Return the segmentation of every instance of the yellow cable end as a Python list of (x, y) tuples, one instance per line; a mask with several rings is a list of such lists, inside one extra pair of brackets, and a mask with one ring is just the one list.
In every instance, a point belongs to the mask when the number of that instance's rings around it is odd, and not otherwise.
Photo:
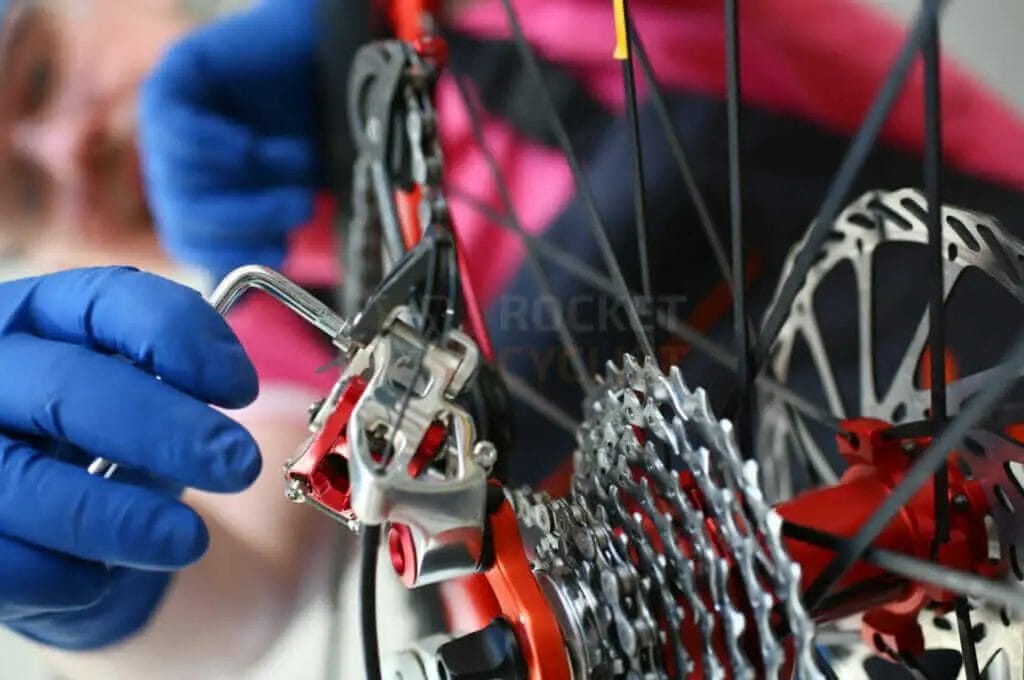
[(629, 58), (629, 52), (627, 31), (625, 9), (625, 0), (613, 0), (615, 26), (616, 34), (616, 46), (612, 57), (617, 60), (625, 60)]

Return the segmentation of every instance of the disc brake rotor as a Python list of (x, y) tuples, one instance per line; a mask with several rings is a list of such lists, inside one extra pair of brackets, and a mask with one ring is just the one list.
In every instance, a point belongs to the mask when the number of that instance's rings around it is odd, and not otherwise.
[[(841, 213), (827, 242), (796, 297), (772, 351), (768, 366), (775, 379), (787, 384), (797, 368), (794, 356), (799, 341), (805, 345), (828, 407), (836, 417), (860, 416), (881, 418), (896, 424), (925, 416), (930, 403), (929, 389), (916, 380), (927, 343), (928, 315), (925, 309), (900, 357), (889, 385), (878, 385), (879, 347), (875, 340), (876, 307), (881, 293), (876, 287), (877, 253), (889, 244), (927, 245), (927, 203), (921, 192), (910, 188), (889, 192), (868, 192)], [(944, 298), (947, 303), (969, 270), (978, 270), (1004, 289), (1016, 300), (1024, 304), (1024, 242), (1005, 231), (993, 217), (944, 206), (941, 218), (944, 260)], [(973, 476), (984, 483), (1000, 545), (1000, 556), (1019, 580), (1024, 580), (1024, 521), (1016, 514), (1024, 509), (1024, 447), (1000, 433), (976, 429), (962, 446), (963, 462)], [(824, 483), (834, 481), (836, 474), (806, 424), (782, 400), (764, 394), (758, 439), (765, 459), (766, 493), (774, 500), (791, 497), (799, 485), (790, 474), (794, 457), (813, 469)], [(846, 263), (851, 264), (856, 286), (857, 339), (856, 378), (859, 397), (858, 404), (846, 404), (835, 371), (837, 363), (825, 338), (814, 301), (827, 277)], [(996, 657), (1022, 677), (1024, 662), (1020, 641), (1022, 626), (1002, 612), (983, 609), (975, 613), (978, 655), (982, 666)], [(993, 357), (989, 367), (951, 378), (946, 389), (949, 412), (955, 413), (1000, 367), (994, 365), (1000, 357)], [(928, 647), (959, 648), (952, 615), (922, 621)], [(784, 266), (781, 281), (790, 274), (802, 242), (793, 248)]]

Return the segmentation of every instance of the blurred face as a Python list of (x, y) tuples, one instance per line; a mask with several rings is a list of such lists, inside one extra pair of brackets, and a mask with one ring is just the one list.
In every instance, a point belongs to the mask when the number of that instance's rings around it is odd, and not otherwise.
[(172, 0), (64, 0), (60, 2), (15, 2), (6, 18), (0, 68), (0, 252), (16, 250), (29, 257), (48, 259), (51, 267), (127, 261), (126, 254), (156, 252), (155, 240), (144, 199), (135, 139), (137, 89), (168, 43), (188, 29), (189, 21)]

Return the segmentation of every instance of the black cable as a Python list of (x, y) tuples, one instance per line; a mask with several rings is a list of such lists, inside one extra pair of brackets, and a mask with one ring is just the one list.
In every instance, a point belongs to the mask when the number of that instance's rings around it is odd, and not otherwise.
[(378, 556), (380, 545), (381, 530), (380, 526), (363, 525), (360, 540), (360, 570), (359, 579), (361, 640), (367, 680), (381, 680), (381, 674), (376, 607), (376, 579)]

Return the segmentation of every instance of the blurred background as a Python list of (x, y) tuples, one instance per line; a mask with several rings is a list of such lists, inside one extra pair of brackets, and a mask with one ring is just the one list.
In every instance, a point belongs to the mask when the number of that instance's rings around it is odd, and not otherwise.
[[(980, 77), (1010, 103), (1024, 112), (1024, 50), (1020, 42), (1021, 29), (1024, 25), (1024, 3), (1019, 0), (987, 0), (983, 3), (954, 0), (948, 3), (943, 22), (943, 43), (947, 52)], [(0, 680), (46, 680), (51, 677), (46, 675), (26, 644), (0, 629)], [(280, 642), (281, 647), (290, 647), (293, 655), (296, 646), (321, 641), (326, 623), (326, 608), (313, 607), (310, 614), (293, 626), (293, 631)], [(247, 4), (242, 0), (184, 0), (184, 10), (198, 17), (209, 17), (232, 7)], [(917, 3), (913, 0), (864, 0), (903, 20), (913, 15)], [(16, 258), (0, 259), (0, 280), (13, 277), (25, 269)], [(288, 668), (270, 662), (261, 677), (270, 678), (292, 678)], [(871, 45), (864, 45), (864, 49), (871, 49)]]

